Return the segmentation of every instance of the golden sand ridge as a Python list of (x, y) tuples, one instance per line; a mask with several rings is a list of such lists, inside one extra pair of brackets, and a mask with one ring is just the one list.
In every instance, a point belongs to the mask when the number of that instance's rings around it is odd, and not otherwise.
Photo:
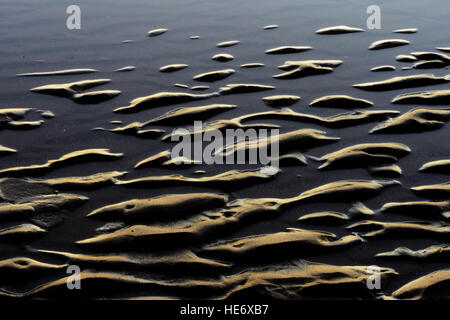
[(38, 226), (33, 224), (26, 223), (24, 224), (17, 225), (0, 230), (0, 240), (7, 241), (19, 242), (24, 241), (31, 239), (41, 237), (48, 232), (44, 229)]
[(429, 91), (417, 92), (411, 93), (401, 94), (395, 97), (392, 101), (392, 103), (397, 104), (427, 104), (436, 105), (443, 104), (447, 105), (450, 104), (450, 90), (434, 90)]
[(139, 112), (139, 111), (150, 108), (155, 107), (177, 104), (198, 100), (210, 98), (218, 95), (217, 93), (201, 94), (193, 94), (182, 92), (160, 92), (148, 96), (137, 98), (132, 100), (128, 106), (116, 108), (113, 112), (122, 113)]
[(303, 223), (307, 223), (328, 224), (340, 224), (347, 223), (350, 218), (348, 215), (338, 212), (326, 211), (324, 212), (316, 212), (303, 215), (298, 218), (297, 221)]
[(275, 143), (279, 145), (280, 154), (284, 154), (288, 151), (295, 150), (306, 150), (313, 147), (335, 142), (341, 139), (338, 137), (331, 137), (327, 136), (325, 131), (314, 129), (301, 129), (293, 131), (263, 138), (258, 138), (226, 145), (220, 148), (216, 151), (216, 155), (222, 155), (229, 156), (243, 150), (253, 150), (262, 148), (266, 148), (273, 145)]
[(74, 162), (87, 161), (110, 160), (118, 159), (124, 155), (121, 153), (111, 153), (109, 149), (85, 149), (72, 152), (62, 156), (58, 159), (50, 160), (43, 164), (37, 165), (23, 166), (4, 169), (0, 170), (0, 176), (24, 176), (38, 174), (52, 170), (53, 168), (69, 164)]
[(450, 120), (450, 109), (417, 108), (406, 112), (403, 114), (391, 119), (389, 119), (379, 124), (372, 129), (371, 129), (369, 133), (399, 133), (420, 132), (424, 131), (435, 130), (444, 126), (446, 121)]
[(346, 228), (354, 230), (366, 238), (405, 236), (412, 237), (424, 234), (433, 237), (447, 237), (450, 232), (450, 226), (443, 223), (419, 222), (391, 222), (369, 221), (363, 221), (351, 225)]
[(339, 34), (354, 33), (363, 32), (364, 30), (360, 28), (352, 27), (344, 25), (340, 25), (338, 26), (334, 26), (322, 28), (316, 31), (317, 34), (331, 34), (329, 35)]
[(173, 72), (181, 70), (186, 68), (189, 66), (186, 64), (172, 64), (164, 66), (159, 69), (160, 72)]
[(16, 75), (22, 77), (39, 76), (48, 76), (61, 75), (82, 74), (98, 72), (98, 70), (94, 69), (85, 68), (83, 69), (72, 69), (60, 70), (54, 71), (42, 72), (24, 73), (18, 74)]
[(443, 160), (439, 160), (428, 162), (423, 165), (419, 168), (419, 171), (424, 172), (434, 172), (449, 173), (450, 171), (450, 159), (441, 159)]
[(397, 158), (405, 155), (411, 152), (411, 149), (406, 145), (398, 143), (387, 142), (385, 143), (374, 143), (358, 144), (340, 149), (340, 150), (330, 153), (329, 153), (315, 160), (325, 162), (317, 169), (321, 169), (337, 167), (343, 167), (351, 165), (364, 166), (370, 165), (381, 164), (388, 162), (396, 162)]
[[(173, 214), (195, 214), (197, 212), (208, 209), (212, 209), (224, 206), (229, 198), (225, 194), (208, 193), (187, 193), (185, 194), (168, 194), (146, 199), (135, 199), (109, 205), (97, 209), (86, 215), (89, 217), (113, 219), (116, 218), (143, 218), (154, 219), (160, 216), (169, 216)], [(188, 213), (185, 211), (189, 209)]]
[(407, 88), (435, 85), (443, 83), (450, 81), (450, 77), (437, 77), (432, 74), (420, 74), (416, 75), (395, 77), (380, 81), (364, 83), (355, 84), (353, 87), (364, 90), (371, 91), (376, 91), (393, 90)]
[(401, 167), (396, 164), (392, 164), (390, 165), (386, 165), (370, 166), (368, 169), (369, 173), (374, 176), (393, 177), (397, 177), (401, 176), (403, 172), (402, 171)]
[(193, 80), (207, 82), (212, 82), (224, 79), (230, 76), (235, 73), (235, 69), (224, 69), (222, 70), (217, 70), (199, 74), (193, 77)]
[(381, 40), (373, 42), (369, 47), (369, 50), (376, 50), (389, 48), (401, 46), (410, 44), (410, 41), (402, 39), (383, 39), (385, 40)]
[(430, 246), (426, 248), (418, 250), (412, 250), (406, 247), (398, 247), (392, 251), (379, 253), (374, 256), (378, 258), (393, 259), (411, 258), (414, 259), (425, 259), (429, 260), (436, 259), (446, 259), (450, 254), (450, 246), (446, 245), (433, 245), (435, 246)]
[(370, 71), (375, 72), (380, 72), (391, 71), (395, 71), (396, 69), (396, 67), (391, 65), (380, 65), (382, 66), (377, 66), (370, 69)]
[(150, 124), (154, 125), (157, 124), (163, 124), (171, 125), (183, 123), (191, 123), (195, 120), (204, 120), (211, 116), (215, 115), (219, 113), (233, 109), (237, 107), (237, 105), (227, 104), (211, 104), (209, 105), (200, 106), (194, 107), (184, 107), (172, 110), (156, 118), (150, 120), (144, 123), (143, 126)]
[(302, 52), (307, 51), (312, 49), (312, 47), (308, 46), (282, 46), (270, 49), (269, 49), (264, 52), (267, 54), (285, 54)]
[(295, 228), (288, 228), (286, 231), (268, 234), (252, 236), (220, 242), (208, 245), (204, 249), (205, 252), (214, 254), (216, 256), (221, 256), (232, 259), (236, 257), (247, 258), (251, 255), (255, 260), (255, 255), (261, 257), (265, 260), (270, 260), (271, 253), (280, 252), (280, 250), (301, 250), (305, 255), (308, 250), (318, 253), (318, 251), (329, 248), (335, 249), (356, 243), (362, 241), (360, 237), (356, 235), (350, 235), (339, 238), (333, 233), (307, 230)]
[(442, 292), (444, 288), (444, 291), (444, 296), (448, 294), (448, 290), (445, 289), (446, 287), (448, 289), (448, 283), (450, 279), (450, 269), (444, 269), (433, 272), (407, 283), (403, 286), (392, 293), (392, 299), (398, 299), (415, 300), (428, 298), (433, 299), (442, 296)]
[(252, 183), (265, 180), (273, 177), (278, 171), (274, 169), (267, 169), (271, 167), (264, 167), (259, 169), (237, 170), (232, 170), (211, 176), (205, 176), (200, 178), (188, 177), (181, 175), (174, 175), (152, 176), (145, 177), (128, 180), (123, 180), (117, 179), (115, 183), (116, 185), (127, 186), (135, 186), (158, 187), (166, 185), (194, 185), (199, 184), (223, 186), (232, 185), (236, 187), (240, 185), (245, 185), (245, 183)]
[(344, 62), (340, 60), (302, 60), (298, 61), (287, 61), (282, 65), (277, 68), (287, 71), (273, 76), (273, 78), (278, 79), (294, 79), (308, 76), (324, 74), (330, 73), (334, 71), (334, 68), (339, 66)]
[(364, 108), (373, 106), (373, 102), (369, 101), (365, 99), (357, 98), (346, 95), (327, 95), (329, 96), (324, 96), (316, 99), (311, 102), (308, 106), (315, 107), (340, 108)]

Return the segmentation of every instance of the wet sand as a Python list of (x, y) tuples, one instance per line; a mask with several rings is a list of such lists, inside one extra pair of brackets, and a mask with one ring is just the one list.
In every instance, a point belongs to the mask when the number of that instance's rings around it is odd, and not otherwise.
[[(449, 27), (444, 1), (434, 0), (424, 10), (424, 5), (405, 1), (383, 4), (382, 30), (366, 30), (366, 4), (347, 3), (334, 7), (330, 1), (287, 1), (283, 4), (263, 0), (257, 7), (248, 3), (198, 2), (182, 5), (174, 1), (151, 3), (135, 0), (107, 5), (81, 1), (82, 30), (67, 30), (53, 0), (45, 8), (28, 0), (19, 2), (33, 9), (33, 14), (19, 10), (19, 3), (5, 3), (0, 26), (9, 32), (0, 35), (3, 43), (0, 76), (2, 90), (0, 156), (0, 296), (14, 299), (71, 297), (125, 299), (140, 297), (220, 299), (250, 295), (284, 299), (375, 299), (449, 299), (448, 249), (450, 208), (448, 123), (450, 95), (448, 86), (449, 42), (444, 30)], [(170, 134), (175, 127), (191, 128), (195, 119), (209, 123), (205, 129), (279, 127), (282, 145), (279, 172), (261, 165), (208, 165), (192, 161), (178, 167), (170, 159)], [(66, 289), (67, 264), (78, 264), (82, 270), (83, 291)], [(382, 274), (381, 291), (366, 288), (368, 266), (380, 265)], [(32, 30), (23, 29), (24, 22), (34, 25)], [(238, 145), (233, 147), (248, 149), (256, 146)]]

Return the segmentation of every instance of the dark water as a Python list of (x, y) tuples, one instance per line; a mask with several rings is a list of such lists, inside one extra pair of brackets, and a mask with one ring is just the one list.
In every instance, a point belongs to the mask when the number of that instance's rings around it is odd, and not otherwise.
[[(93, 127), (111, 127), (110, 120), (121, 120), (125, 124), (135, 121), (145, 122), (179, 106), (159, 107), (132, 114), (113, 114), (112, 109), (128, 105), (129, 100), (161, 91), (184, 91), (172, 85), (176, 83), (198, 85), (191, 77), (200, 73), (223, 68), (234, 68), (237, 72), (228, 79), (212, 83), (209, 92), (216, 91), (227, 83), (254, 83), (277, 86), (273, 91), (215, 97), (207, 101), (186, 103), (181, 106), (194, 106), (212, 103), (237, 104), (237, 108), (212, 118), (227, 119), (244, 114), (270, 110), (260, 98), (274, 94), (290, 94), (302, 96), (301, 101), (292, 107), (296, 111), (326, 116), (343, 112), (339, 109), (306, 107), (311, 100), (325, 95), (345, 94), (373, 101), (375, 106), (370, 109), (409, 111), (414, 105), (391, 105), (390, 100), (399, 93), (419, 91), (424, 88), (380, 92), (367, 92), (352, 88), (352, 84), (385, 79), (394, 76), (427, 73), (442, 76), (448, 74), (448, 69), (416, 70), (400, 70), (407, 64), (395, 61), (395, 55), (417, 51), (434, 51), (435, 46), (450, 46), (448, 32), (450, 25), (447, 1), (378, 1), (381, 11), (381, 29), (352, 34), (332, 36), (315, 35), (315, 30), (323, 27), (343, 24), (366, 29), (366, 7), (372, 3), (365, 1), (178, 1), (78, 1), (82, 14), (82, 30), (67, 30), (65, 9), (71, 1), (5, 1), (0, 4), (0, 83), (2, 108), (27, 107), (54, 111), (56, 117), (35, 130), (2, 130), (0, 144), (17, 149), (18, 153), (0, 158), (0, 168), (41, 163), (78, 149), (105, 148), (126, 154), (121, 160), (100, 163), (92, 162), (63, 167), (42, 176), (42, 178), (87, 175), (103, 171), (130, 171), (126, 178), (177, 173), (192, 175), (197, 170), (205, 170), (209, 175), (238, 168), (232, 165), (222, 166), (199, 165), (188, 169), (147, 168), (134, 173), (133, 166), (146, 157), (169, 148), (170, 144), (154, 139), (141, 139), (131, 136), (92, 131)], [(328, 135), (342, 137), (340, 142), (308, 150), (307, 154), (318, 156), (354, 144), (368, 142), (397, 142), (407, 144), (413, 152), (398, 162), (404, 173), (399, 179), (403, 185), (391, 188), (363, 202), (370, 208), (377, 209), (387, 202), (419, 200), (409, 189), (413, 186), (447, 182), (445, 175), (417, 173), (417, 169), (426, 162), (448, 158), (450, 153), (448, 127), (424, 133), (385, 135), (369, 135), (368, 131), (375, 126), (375, 122), (342, 129), (325, 129), (320, 126), (298, 122), (271, 120), (266, 122), (281, 124), (281, 133), (304, 128), (324, 129)], [(69, 213), (63, 223), (53, 228), (44, 238), (26, 244), (34, 248), (87, 253), (73, 243), (78, 240), (94, 236), (96, 228), (105, 222), (85, 218), (86, 214), (99, 207), (116, 202), (171, 193), (214, 191), (219, 189), (204, 187), (124, 188), (117, 186), (109, 186), (93, 191), (75, 191), (91, 198), (87, 203)], [(382, 286), (383, 293), (388, 294), (410, 280), (449, 266), (447, 262), (374, 259), (374, 254), (405, 246), (414, 250), (445, 243), (442, 239), (422, 238), (395, 238), (387, 240), (371, 240), (343, 250), (321, 255), (298, 255), (301, 259), (339, 265), (377, 265), (393, 268), (401, 274)], [(230, 191), (230, 198), (289, 197), (316, 186), (343, 179), (372, 179), (366, 169), (334, 170), (323, 173), (316, 170), (316, 163), (310, 161), (309, 165), (283, 168), (274, 180)], [(315, 202), (290, 208), (276, 218), (257, 222), (228, 234), (223, 238), (230, 238), (281, 231), (288, 227), (310, 228), (333, 232), (341, 236), (349, 233), (344, 227), (300, 225), (296, 220), (302, 214), (328, 210), (346, 212), (351, 203), (333, 202)], [(61, 83), (95, 78), (109, 78), (113, 81), (97, 90), (114, 89), (123, 91), (117, 98), (99, 104), (81, 105), (67, 99), (31, 93), (30, 88), (51, 83)], [(271, 77), (281, 71), (276, 68), (286, 60), (340, 59), (345, 62), (332, 73), (292, 80), (276, 80)], [(101, 71), (93, 74), (46, 77), (15, 77), (17, 73), (57, 70), (70, 68), (94, 68)], [(0, 257), (26, 256), (49, 262), (62, 262), (56, 258), (28, 251), (25, 247), (1, 242)], [(370, 43), (387, 38), (403, 38), (411, 41), (411, 45), (377, 51), (366, 50)], [(265, 55), (264, 50), (283, 45), (306, 45), (314, 47), (312, 51), (287, 55)], [(158, 71), (162, 65), (185, 62), (190, 67), (178, 72), (165, 74)], [(381, 213), (373, 218), (380, 221), (410, 221), (416, 218), (399, 214), (391, 215)], [(232, 54), (236, 58), (227, 64), (211, 60), (212, 55), (223, 52)], [(29, 288), (57, 278), (53, 275), (33, 279), (19, 286)], [(370, 68), (385, 64), (398, 66), (395, 72), (369, 73)], [(161, 27), (168, 28), (170, 32), (154, 38), (146, 37), (147, 30)], [(418, 27), (419, 33), (409, 35), (393, 34), (392, 29)], [(215, 44), (227, 40), (240, 40), (241, 44), (228, 48), (216, 48)], [(240, 69), (238, 65), (251, 62), (264, 62), (265, 68)], [(116, 73), (112, 70), (129, 65), (137, 66), (133, 72)], [(118, 296), (152, 295), (156, 292), (125, 292)], [(277, 23), (281, 28), (267, 31), (261, 27)], [(246, 270), (247, 265), (237, 263), (232, 272)], [(435, 90), (448, 88), (448, 83), (429, 88)], [(188, 39), (192, 35), (200, 35), (198, 40)], [(172, 128), (160, 126), (169, 133)], [(120, 43), (128, 38), (134, 42)], [(1, 228), (12, 224), (2, 223)]]

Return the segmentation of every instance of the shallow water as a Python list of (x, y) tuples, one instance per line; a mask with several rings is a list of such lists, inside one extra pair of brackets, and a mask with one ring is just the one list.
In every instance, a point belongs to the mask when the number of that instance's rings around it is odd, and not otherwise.
[[(0, 16), (0, 37), (0, 83), (2, 95), (1, 108), (33, 108), (52, 111), (56, 116), (34, 130), (2, 130), (0, 144), (18, 150), (15, 154), (0, 157), (0, 169), (44, 163), (76, 150), (105, 147), (125, 155), (114, 161), (78, 163), (61, 167), (39, 176), (43, 179), (87, 175), (109, 171), (130, 171), (125, 180), (148, 176), (175, 174), (196, 177), (195, 170), (205, 170), (208, 176), (231, 170), (256, 166), (196, 165), (188, 168), (156, 167), (133, 170), (136, 163), (172, 146), (158, 139), (145, 139), (103, 131), (91, 131), (97, 127), (114, 128), (110, 121), (119, 120), (125, 125), (134, 122), (146, 122), (174, 109), (220, 103), (239, 107), (212, 116), (209, 120), (230, 119), (244, 114), (277, 110), (266, 105), (261, 98), (274, 95), (301, 95), (301, 100), (291, 106), (294, 111), (328, 117), (347, 111), (343, 109), (308, 107), (310, 101), (328, 95), (347, 95), (371, 101), (375, 105), (367, 110), (397, 110), (403, 113), (421, 105), (393, 105), (390, 101), (399, 94), (419, 91), (449, 89), (446, 83), (423, 87), (373, 92), (360, 90), (351, 86), (357, 83), (378, 81), (397, 76), (431, 73), (438, 77), (447, 75), (448, 69), (400, 70), (413, 64), (395, 61), (396, 55), (419, 51), (436, 51), (434, 47), (448, 47), (448, 4), (442, 0), (421, 2), (401, 1), (379, 1), (382, 29), (341, 35), (317, 35), (315, 30), (341, 24), (366, 29), (366, 2), (350, 1), (336, 5), (334, 1), (202, 1), (196, 0), (180, 1), (78, 1), (82, 14), (81, 30), (68, 30), (65, 25), (67, 4), (60, 1), (18, 1), (2, 1)], [(106, 221), (85, 218), (87, 214), (102, 206), (132, 199), (187, 192), (226, 192), (231, 200), (247, 198), (284, 198), (293, 197), (306, 190), (334, 181), (352, 179), (389, 179), (371, 176), (365, 168), (318, 171), (319, 162), (308, 159), (308, 166), (282, 167), (282, 171), (272, 179), (249, 185), (223, 189), (205, 185), (129, 188), (118, 185), (108, 185), (98, 189), (65, 191), (88, 196), (90, 200), (67, 213), (63, 221), (41, 238), (21, 244), (0, 240), (0, 258), (26, 256), (41, 261), (62, 264), (66, 260), (50, 255), (33, 252), (29, 248), (82, 253), (118, 253), (114, 246), (100, 252), (79, 246), (74, 242), (96, 236), (96, 229)], [(404, 134), (368, 134), (380, 121), (341, 128), (325, 128), (321, 125), (294, 121), (269, 119), (251, 122), (279, 124), (281, 133), (307, 128), (325, 130), (330, 137), (341, 137), (340, 141), (308, 149), (304, 154), (319, 157), (342, 148), (360, 143), (395, 142), (409, 146), (413, 152), (397, 161), (403, 173), (397, 178), (403, 185), (391, 187), (363, 201), (371, 210), (379, 209), (384, 203), (423, 200), (410, 191), (410, 187), (447, 182), (448, 175), (416, 171), (425, 163), (450, 157), (449, 128), (445, 125), (437, 130)], [(448, 235), (442, 238), (420, 236), (373, 239), (348, 247), (314, 254), (310, 251), (291, 256), (289, 260), (301, 259), (340, 266), (377, 265), (395, 269), (399, 275), (382, 282), (381, 291), (365, 293), (389, 295), (404, 284), (423, 275), (448, 267), (448, 260), (380, 259), (373, 255), (403, 246), (416, 250), (448, 243)], [(319, 211), (349, 212), (353, 198), (345, 202), (325, 199), (291, 206), (278, 215), (257, 220), (229, 230), (213, 241), (284, 231), (287, 227), (333, 232), (339, 237), (350, 234), (344, 225), (310, 225), (297, 222), (298, 216)], [(275, 90), (217, 96), (208, 99), (146, 109), (135, 113), (112, 113), (114, 109), (128, 105), (131, 100), (163, 91), (184, 92), (194, 94), (212, 93), (229, 83), (250, 83), (275, 86)], [(98, 104), (79, 104), (70, 99), (34, 93), (28, 90), (41, 85), (109, 78), (110, 83), (89, 90), (121, 90), (121, 95)], [(271, 76), (284, 72), (276, 68), (288, 60), (318, 60), (343, 60), (343, 64), (330, 73), (287, 80), (275, 79)], [(175, 296), (189, 295), (152, 288), (131, 288), (110, 292), (100, 290), (94, 297)], [(175, 87), (176, 82), (190, 86), (206, 84), (192, 79), (197, 74), (230, 68), (237, 71), (225, 79), (207, 83), (210, 89), (198, 92)], [(42, 284), (66, 276), (62, 270), (58, 273), (47, 273), (13, 284), (0, 284), (9, 290), (23, 292)], [(97, 68), (98, 73), (37, 77), (16, 77), (15, 74), (79, 68)], [(367, 50), (372, 41), (400, 37), (410, 41), (410, 45), (374, 51)], [(171, 275), (162, 269), (149, 271), (138, 270), (134, 274), (146, 278), (192, 278), (182, 269)], [(421, 221), (415, 215), (380, 213), (368, 218), (379, 221)], [(291, 54), (269, 55), (264, 51), (281, 46), (312, 46), (312, 50)], [(209, 278), (234, 274), (256, 265), (247, 261), (237, 261), (231, 269), (203, 276)], [(159, 68), (172, 64), (187, 64), (187, 68), (172, 73), (161, 73)], [(216, 62), (210, 58), (219, 53), (230, 53), (235, 59), (228, 62)], [(392, 64), (398, 68), (391, 72), (369, 72), (372, 67)], [(217, 49), (216, 43), (239, 39), (239, 45)], [(147, 31), (167, 27), (167, 33), (148, 38)], [(419, 28), (416, 34), (395, 34), (394, 29)], [(263, 63), (265, 67), (245, 69), (238, 66), (255, 62)], [(15, 225), (20, 221), (1, 221), (0, 229)], [(40, 114), (31, 111), (26, 120), (40, 120)], [(113, 72), (125, 66), (136, 66), (131, 72)], [(171, 133), (172, 126), (150, 126), (145, 129), (159, 128)], [(289, 263), (275, 252), (276, 263)], [(123, 265), (111, 271), (132, 272)], [(263, 30), (265, 25), (279, 24), (277, 29)], [(138, 246), (130, 251), (146, 252), (146, 246)], [(340, 298), (340, 295), (324, 293), (323, 297)], [(262, 261), (255, 266), (269, 266), (274, 263)], [(202, 243), (188, 247), (194, 250), (202, 248)], [(446, 221), (434, 216), (426, 221)], [(427, 108), (447, 107), (432, 104)], [(351, 219), (349, 225), (362, 219)], [(194, 40), (188, 37), (201, 36)]]

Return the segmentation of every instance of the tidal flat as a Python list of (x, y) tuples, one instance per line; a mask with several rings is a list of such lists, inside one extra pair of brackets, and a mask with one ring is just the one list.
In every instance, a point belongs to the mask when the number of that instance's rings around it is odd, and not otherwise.
[[(449, 4), (443, 0), (380, 2), (382, 11), (380, 28), (369, 28), (366, 3), (328, 0), (239, 2), (114, 0), (106, 3), (78, 0), (81, 13), (81, 28), (69, 29), (64, 20), (69, 16), (59, 1), (6, 0), (0, 6), (0, 40), (3, 44), (0, 59), (1, 110), (0, 116), (0, 299), (52, 299), (76, 297), (91, 299), (221, 299), (247, 297), (281, 299), (383, 299), (387, 300), (450, 299), (450, 267), (448, 261), (450, 230), (450, 128), (450, 75)], [(277, 168), (263, 163), (207, 163), (190, 155), (175, 156), (176, 136), (183, 138), (220, 132), (225, 135), (228, 129), (279, 131), (276, 135), (223, 144), (213, 155), (236, 156), (241, 150), (247, 154), (278, 143)], [(78, 265), (83, 290), (67, 290), (68, 266)], [(379, 267), (381, 287), (373, 289), (366, 285), (374, 265)]]

